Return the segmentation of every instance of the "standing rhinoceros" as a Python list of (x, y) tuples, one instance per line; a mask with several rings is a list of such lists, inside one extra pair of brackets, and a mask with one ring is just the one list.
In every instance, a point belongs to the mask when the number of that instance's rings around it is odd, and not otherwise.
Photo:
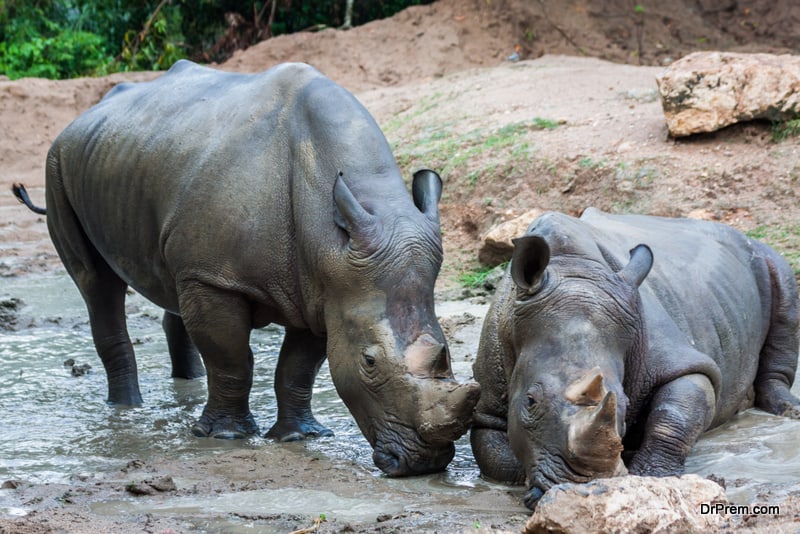
[(483, 475), (501, 481), (527, 484), (526, 504), (532, 509), (545, 490), (560, 482), (578, 482), (625, 473), (626, 469), (633, 474), (661, 476), (681, 473), (686, 457), (699, 435), (752, 404), (775, 415), (792, 410), (800, 401), (790, 393), (798, 357), (797, 287), (792, 269), (775, 251), (720, 223), (630, 215), (614, 216), (589, 208), (580, 219), (552, 212), (537, 218), (515, 243), (512, 261), (485, 320), (473, 373), (483, 389), (471, 433), (472, 448)]
[(176, 377), (196, 377), (207, 371), (209, 399), (192, 432), (199, 436), (240, 437), (259, 431), (248, 406), (254, 362), (249, 343), (250, 330), (274, 323), (286, 326), (276, 371), (277, 420), (266, 436), (284, 441), (331, 433), (312, 416), (310, 405), (313, 382), (326, 355), (335, 386), (373, 448), (375, 464), (389, 475), (403, 476), (442, 470), (454, 456), (454, 441), (467, 430), (479, 392), (477, 384), (456, 384), (447, 346), (434, 311), (433, 288), (442, 260), (438, 207), (442, 181), (432, 170), (415, 173), (411, 200), (385, 137), (367, 111), (353, 96), (306, 64), (283, 64), (258, 75), (224, 73), (182, 60), (154, 82), (117, 85), (102, 101), (72, 122), (52, 145), (47, 158), (47, 224), (56, 249), (87, 304), (95, 346), (107, 371), (110, 404), (141, 404), (133, 349), (126, 328), (124, 302), (128, 285), (165, 310), (163, 323)]

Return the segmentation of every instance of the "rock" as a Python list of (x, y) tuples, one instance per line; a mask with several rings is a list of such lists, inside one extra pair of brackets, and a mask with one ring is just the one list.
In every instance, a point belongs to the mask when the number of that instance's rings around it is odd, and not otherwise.
[(168, 476), (164, 476), (158, 478), (131, 483), (126, 486), (126, 490), (130, 493), (136, 495), (154, 495), (161, 492), (172, 492), (177, 490), (177, 486), (172, 478)]
[(686, 136), (694, 133), (714, 131), (731, 124), (754, 119), (789, 120), (800, 117), (800, 56), (788, 55), (730, 53), (724, 52), (696, 52), (674, 62), (656, 79), (670, 135), (674, 137)]
[(725, 514), (708, 513), (701, 504), (728, 503), (724, 490), (714, 482), (695, 475), (685, 475), (680, 477), (649, 477), (629, 476), (595, 480), (585, 484), (559, 484), (547, 491), (538, 504), (536, 510), (526, 524), (523, 532), (527, 534), (550, 533), (620, 532), (644, 532), (655, 533), (716, 531), (725, 521)]
[(91, 364), (76, 364), (71, 367), (71, 372), (72, 376), (76, 377), (80, 377), (86, 375), (91, 369)]
[(0, 296), (0, 330), (15, 330), (18, 324), (18, 319), (17, 314), (22, 305), (22, 301), (18, 298), (5, 295)]
[(533, 220), (543, 213), (540, 209), (533, 209), (516, 218), (504, 222), (494, 227), (484, 236), (478, 252), (478, 259), (481, 264), (487, 266), (496, 266), (501, 264), (510, 260), (512, 255), (513, 249), (512, 238), (523, 236), (527, 228)]

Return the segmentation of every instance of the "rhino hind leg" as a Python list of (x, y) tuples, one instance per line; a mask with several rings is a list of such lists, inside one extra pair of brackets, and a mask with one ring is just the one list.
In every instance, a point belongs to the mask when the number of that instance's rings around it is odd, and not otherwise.
[(315, 337), (310, 331), (287, 328), (275, 372), (275, 390), (278, 407), (277, 421), (264, 436), (281, 442), (301, 440), (311, 436), (332, 436), (333, 432), (316, 420), (311, 411), (311, 400), (314, 381), (326, 356), (326, 338)]
[(163, 317), (162, 325), (165, 332), (172, 364), (172, 378), (192, 379), (202, 377), (206, 374), (200, 354), (187, 332), (181, 317), (165, 310)]
[(675, 379), (660, 387), (653, 396), (645, 424), (642, 440), (628, 467), (629, 473), (644, 476), (669, 476), (682, 474), (686, 458), (697, 439), (710, 424), (714, 416), (715, 400), (714, 388), (707, 376), (700, 374), (691, 374)]
[(194, 342), (201, 355), (206, 368), (208, 387), (208, 400), (201, 416), (192, 427), (193, 434), (199, 437), (211, 437), (225, 439), (241, 439), (258, 433), (258, 426), (250, 411), (249, 400), (253, 377), (253, 354), (249, 345), (252, 318), (249, 304), (245, 298), (236, 292), (217, 288), (192, 280), (179, 286), (179, 304), (186, 331)]
[(94, 344), (106, 372), (108, 385), (107, 403), (118, 406), (137, 406), (143, 404), (138, 382), (138, 374), (134, 351), (127, 329), (125, 315), (125, 296), (127, 285), (106, 266), (99, 269), (102, 273), (91, 275), (85, 274), (76, 277), (88, 309)]
[(768, 333), (760, 355), (758, 369), (754, 383), (755, 395), (755, 406), (772, 414), (783, 415), (800, 419), (800, 400), (790, 392), (795, 376), (798, 358), (798, 315), (797, 304), (798, 300), (797, 287), (793, 271), (782, 261), (771, 261), (767, 259), (771, 279), (772, 301), (772, 311)]
[(60, 180), (52, 178), (52, 173), (58, 173), (58, 162), (50, 155), (48, 159), (48, 228), (55, 247), (66, 269), (77, 286), (85, 302), (89, 315), (92, 335), (96, 350), (106, 371), (108, 387), (107, 403), (119, 406), (135, 406), (143, 404), (138, 382), (138, 375), (133, 346), (128, 334), (125, 313), (125, 299), (127, 284), (116, 275), (90, 242), (65, 196), (60, 196)]

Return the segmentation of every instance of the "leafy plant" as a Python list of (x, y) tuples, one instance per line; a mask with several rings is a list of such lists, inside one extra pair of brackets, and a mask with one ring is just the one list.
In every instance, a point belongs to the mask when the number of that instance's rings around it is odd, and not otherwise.
[(560, 123), (557, 121), (550, 119), (543, 118), (539, 117), (534, 117), (533, 122), (534, 126), (539, 129), (554, 129), (558, 127)]
[[(489, 267), (479, 266), (467, 271), (462, 272), (459, 276), (458, 280), (461, 285), (468, 288), (477, 288), (482, 287), (490, 273), (496, 269), (497, 267)], [(499, 266), (499, 268), (503, 269), (507, 266), (508, 262), (505, 262)]]
[(772, 127), (772, 140), (775, 142), (780, 142), (790, 137), (795, 137), (800, 135), (800, 118), (790, 120), (773, 122)]
[[(305, 30), (314, 27), (339, 26), (343, 21), (345, 0), (35, 0), (0, 0), (0, 73), (14, 79), (25, 76), (60, 78), (100, 74), (122, 70), (164, 70), (181, 58), (189, 57), (201, 62), (222, 61), (237, 49), (249, 46), (264, 38), (279, 34)], [(430, 3), (434, 0), (383, 0), (379, 2), (361, 1), (355, 3), (353, 22), (362, 23), (391, 15), (409, 6)]]

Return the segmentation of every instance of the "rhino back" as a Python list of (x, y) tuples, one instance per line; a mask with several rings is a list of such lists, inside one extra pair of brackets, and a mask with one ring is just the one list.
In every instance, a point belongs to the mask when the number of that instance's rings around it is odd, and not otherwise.
[(56, 209), (73, 209), (92, 243), (122, 279), (162, 307), (176, 311), (175, 280), (191, 278), (244, 292), (280, 314), (272, 320), (305, 327), (301, 283), (303, 265), (298, 265), (298, 243), (309, 250), (329, 243), (334, 232), (332, 190), (338, 170), (371, 183), (360, 185), (348, 182), (356, 196), (371, 193), (408, 197), (385, 139), (367, 111), (349, 93), (305, 64), (284, 64), (259, 74), (238, 74), (221, 72), (182, 61), (156, 81), (118, 86), (97, 105), (76, 119), (56, 140), (50, 153), (52, 171), (47, 188), (64, 195), (54, 199)]

